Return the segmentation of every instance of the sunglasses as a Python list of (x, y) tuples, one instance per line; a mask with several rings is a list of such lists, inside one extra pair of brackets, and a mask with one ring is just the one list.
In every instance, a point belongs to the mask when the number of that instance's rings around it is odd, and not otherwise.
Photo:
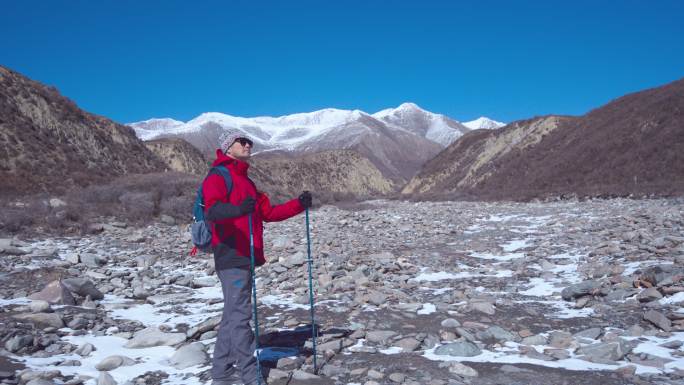
[(247, 145), (248, 144), (249, 144), (251, 148), (253, 146), (253, 142), (249, 139), (245, 138), (237, 138), (234, 142), (235, 144), (235, 142), (239, 143), (243, 146)]

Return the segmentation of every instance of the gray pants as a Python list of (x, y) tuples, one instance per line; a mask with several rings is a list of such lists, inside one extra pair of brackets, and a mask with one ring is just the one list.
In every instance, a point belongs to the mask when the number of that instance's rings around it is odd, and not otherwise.
[(249, 266), (217, 270), (217, 274), (221, 282), (224, 300), (224, 307), (213, 355), (213, 361), (211, 375), (214, 380), (227, 380), (234, 373), (236, 368), (240, 371), (242, 381), (247, 384), (255, 382), (257, 377), (257, 362), (254, 355), (255, 349), (254, 335), (249, 323), (252, 317), (251, 294), (252, 285)]

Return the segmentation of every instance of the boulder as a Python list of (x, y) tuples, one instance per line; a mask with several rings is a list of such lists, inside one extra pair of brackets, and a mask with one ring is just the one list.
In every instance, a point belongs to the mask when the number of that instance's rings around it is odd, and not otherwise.
[(144, 348), (158, 346), (170, 346), (178, 344), (185, 341), (186, 337), (185, 333), (165, 333), (155, 327), (151, 327), (139, 331), (134, 334), (133, 338), (124, 345), (127, 348)]
[(128, 357), (119, 355), (114, 355), (105, 358), (97, 364), (96, 364), (95, 368), (99, 371), (108, 371), (113, 370), (121, 366), (127, 366), (134, 365), (136, 362), (132, 359)]
[(14, 316), (14, 318), (24, 321), (31, 322), (37, 325), (44, 327), (49, 327), (60, 328), (64, 327), (63, 321), (59, 315), (55, 313), (30, 313), (26, 314), (19, 314)]
[(60, 281), (56, 280), (51, 282), (39, 292), (30, 295), (28, 298), (34, 300), (41, 300), (52, 304), (75, 305), (75, 299), (71, 293)]
[(104, 298), (104, 295), (98, 290), (93, 282), (85, 278), (69, 278), (63, 280), (62, 283), (70, 292), (77, 294), (83, 297), (90, 296), (92, 300), (100, 300)]
[(96, 350), (95, 346), (90, 343), (85, 343), (85, 344), (81, 346), (73, 352), (83, 357), (89, 356), (92, 352)]
[(464, 340), (460, 340), (455, 342), (442, 345), (435, 349), (435, 355), (445, 355), (461, 357), (470, 357), (480, 355), (482, 352), (480, 348), (473, 343)]
[(649, 302), (661, 299), (663, 296), (658, 290), (657, 288), (653, 287), (645, 289), (637, 295), (637, 298), (639, 302)]
[(470, 367), (459, 362), (450, 362), (448, 369), (450, 373), (453, 373), (462, 377), (478, 377), (478, 372), (474, 369)]
[(663, 330), (667, 332), (672, 331), (672, 322), (663, 314), (657, 311), (653, 310), (649, 310), (644, 314), (643, 318)]
[(421, 342), (416, 339), (412, 337), (407, 337), (393, 343), (393, 345), (402, 348), (403, 352), (411, 352), (416, 350), (421, 344)]
[(485, 301), (473, 301), (469, 303), (469, 305), (470, 309), (481, 312), (488, 315), (494, 315), (496, 311), (494, 306), (492, 303)]
[(614, 342), (607, 342), (599, 343), (583, 346), (577, 349), (575, 353), (578, 355), (584, 355), (586, 359), (593, 362), (602, 363), (621, 360), (625, 355), (631, 352), (632, 348), (629, 344), (622, 340)]
[(114, 379), (108, 372), (105, 371), (101, 372), (97, 380), (97, 385), (118, 385), (116, 381)]
[(28, 306), (30, 311), (36, 313), (47, 312), (51, 312), (51, 308), (49, 302), (42, 300), (33, 300)]
[(89, 267), (93, 268), (97, 268), (106, 264), (107, 262), (107, 258), (93, 253), (80, 253), (80, 262)]
[(441, 326), (445, 328), (456, 328), (461, 326), (460, 322), (457, 320), (452, 318), (448, 318), (441, 321)]
[(25, 347), (31, 346), (33, 343), (33, 336), (29, 335), (17, 335), (6, 341), (5, 345), (5, 349), (10, 352), (14, 353), (20, 350)]
[(180, 347), (169, 360), (172, 366), (173, 366), (177, 369), (184, 369), (193, 366), (202, 365), (208, 362), (209, 358), (208, 354), (206, 353), (204, 344), (200, 342), (196, 342)]
[(376, 331), (368, 331), (366, 334), (366, 339), (370, 342), (384, 344), (388, 342), (390, 338), (394, 337), (397, 333), (395, 331), (387, 330), (380, 330)]
[(587, 295), (593, 294), (597, 290), (601, 288), (601, 282), (597, 280), (588, 280), (572, 285), (568, 286), (561, 291), (561, 295), (563, 299), (569, 301), (575, 298), (581, 297)]

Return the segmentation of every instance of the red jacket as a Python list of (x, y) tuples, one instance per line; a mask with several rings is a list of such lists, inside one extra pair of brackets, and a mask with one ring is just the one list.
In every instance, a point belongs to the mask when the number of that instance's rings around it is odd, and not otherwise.
[[(224, 165), (230, 171), (233, 185), (231, 193), (228, 195), (223, 177), (216, 174), (209, 175), (203, 182), (203, 191), (205, 206), (205, 212), (219, 201), (237, 206), (249, 195), (256, 199), (255, 210), (252, 214), (253, 222), (253, 236), (255, 259), (257, 266), (266, 263), (263, 247), (263, 221), (270, 222), (281, 221), (301, 213), (304, 209), (297, 198), (280, 205), (272, 206), (267, 195), (258, 191), (253, 181), (247, 175), (249, 164), (225, 155), (221, 150), (216, 150), (217, 159), (213, 162), (212, 166)], [(220, 258), (250, 257), (248, 215), (238, 217), (223, 219), (212, 222), (212, 245), (217, 263), (217, 270)], [(216, 252), (223, 249), (221, 253)]]

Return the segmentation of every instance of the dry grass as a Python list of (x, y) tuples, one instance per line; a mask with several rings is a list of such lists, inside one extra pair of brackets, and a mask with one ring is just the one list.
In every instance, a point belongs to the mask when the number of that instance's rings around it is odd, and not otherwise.
[[(12, 235), (28, 231), (63, 234), (84, 232), (92, 222), (122, 221), (130, 224), (143, 225), (158, 220), (161, 215), (168, 215), (180, 222), (189, 222), (196, 191), (201, 180), (198, 176), (182, 173), (168, 172), (162, 173), (123, 176), (108, 183), (72, 189), (60, 196), (50, 195), (44, 193), (27, 196), (4, 197), (0, 203), (0, 234)], [(67, 205), (52, 208), (49, 203), (50, 198), (59, 198)]]

